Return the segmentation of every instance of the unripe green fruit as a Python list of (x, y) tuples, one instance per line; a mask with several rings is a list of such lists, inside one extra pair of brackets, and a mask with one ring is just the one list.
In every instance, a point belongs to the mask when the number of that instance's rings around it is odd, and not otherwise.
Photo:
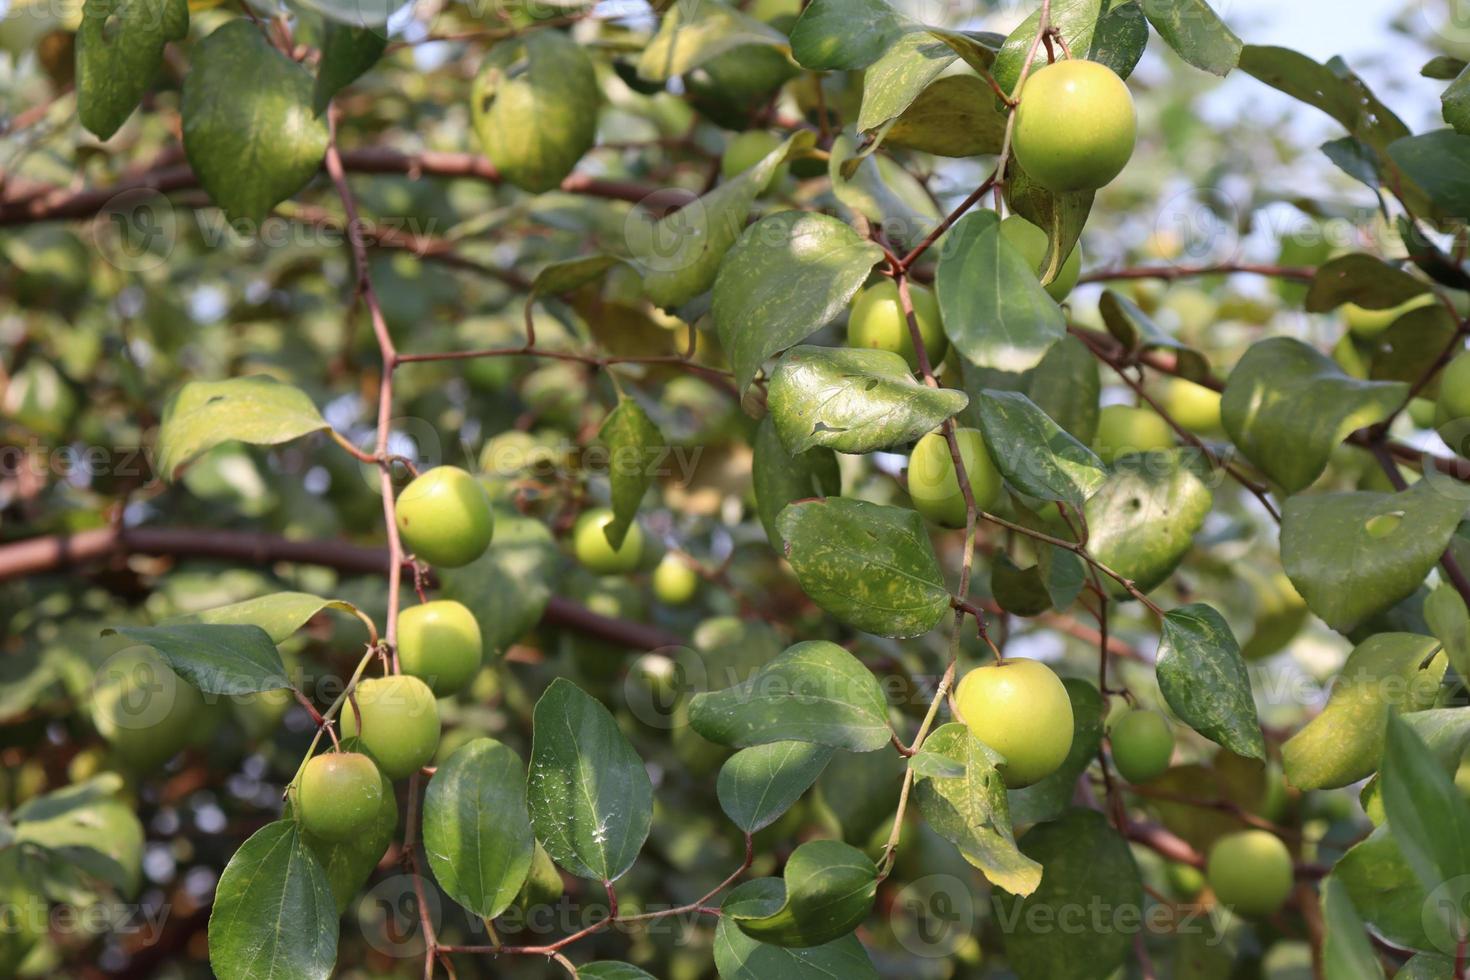
[(1166, 873), (1170, 886), (1176, 896), (1186, 899), (1190, 899), (1198, 895), (1205, 885), (1205, 877), (1202, 871), (1192, 865), (1179, 862), (1170, 862), (1167, 866)]
[(1023, 86), (1012, 139), (1016, 159), (1033, 181), (1056, 193), (1100, 188), (1117, 176), (1131, 157), (1135, 145), (1137, 122), (1133, 100), (1125, 83), (1109, 67), (1088, 60), (1068, 59), (1033, 70)]
[(1154, 780), (1168, 769), (1174, 746), (1174, 736), (1166, 719), (1156, 712), (1141, 710), (1130, 710), (1117, 719), (1111, 727), (1110, 736), (1113, 760), (1118, 771), (1129, 783), (1140, 784)]
[(1428, 429), (1434, 427), (1437, 410), (1436, 403), (1430, 399), (1422, 397), (1415, 397), (1410, 402), (1407, 409), (1408, 414), (1414, 425), (1422, 429)]
[(614, 549), (608, 539), (604, 528), (614, 519), (613, 511), (606, 508), (595, 508), (580, 515), (573, 528), (573, 548), (578, 561), (587, 569), (600, 575), (607, 575), (631, 572), (639, 566), (644, 544), (642, 530), (636, 522), (629, 526), (621, 547)]
[(406, 549), (418, 559), (433, 565), (452, 568), (466, 565), (483, 555), (493, 536), (493, 515), (488, 497), (479, 482), (464, 469), (440, 465), (415, 478), (400, 494), (396, 503), (396, 523)]
[(1230, 907), (1239, 914), (1250, 916), (1266, 916), (1278, 910), (1289, 896), (1293, 886), (1293, 865), (1289, 851), (1279, 838), (1265, 830), (1251, 829), (1227, 835), (1217, 840), (1210, 852), (1207, 867), (1207, 879), (1220, 903)]
[[(917, 442), (909, 458), (907, 474), (908, 489), (916, 511), (942, 526), (957, 528), (966, 526), (966, 505), (947, 440), (942, 431), (926, 434)], [(978, 429), (956, 427), (955, 436), (977, 508), (987, 510), (1000, 498), (1001, 479), (992, 461), (982, 435)]]
[(1165, 388), (1163, 399), (1164, 408), (1172, 418), (1187, 430), (1196, 434), (1213, 434), (1222, 431), (1221, 408), (1221, 393), (1183, 378), (1170, 378)]
[(1470, 417), (1470, 352), (1462, 352), (1454, 357), (1442, 372), (1437, 407), (1437, 422), (1441, 425)]
[(1102, 460), (1111, 463), (1126, 455), (1170, 448), (1175, 444), (1173, 431), (1165, 420), (1151, 409), (1121, 405), (1110, 405), (1101, 409), (1093, 442), (1093, 449)]
[[(1021, 216), (1012, 214), (1000, 222), (999, 228), (1006, 241), (1022, 255), (1030, 266), (1039, 273), (1048, 254), (1049, 238), (1047, 232)], [(1065, 299), (1076, 285), (1080, 275), (1081, 253), (1080, 245), (1075, 245), (1054, 280), (1045, 286), (1046, 291), (1059, 302)]]
[[(860, 290), (853, 300), (847, 328), (849, 345), (856, 348), (882, 349), (901, 354), (909, 364), (911, 370), (918, 371), (920, 367), (897, 286), (892, 280), (885, 279)], [(939, 307), (933, 292), (926, 287), (910, 283), (909, 292), (919, 330), (931, 367), (937, 367), (944, 358), (949, 345), (942, 328)]]
[[(754, 166), (778, 148), (782, 142), (776, 135), (763, 130), (750, 130), (733, 136), (721, 159), (721, 177), (728, 181)], [(784, 179), (789, 169), (788, 163), (782, 162), (759, 189), (759, 193), (764, 193)]]
[(1019, 788), (1033, 784), (1054, 772), (1067, 757), (1073, 738), (1074, 720), (1070, 698), (1059, 677), (1046, 665), (1030, 659), (1009, 658), (1003, 662), (971, 670), (956, 687), (956, 706), (973, 735), (1005, 758), (999, 769), (1008, 788)]
[(678, 556), (673, 554), (666, 554), (655, 569), (652, 576), (652, 583), (655, 596), (659, 601), (669, 605), (682, 605), (690, 601), (698, 591), (699, 583), (699, 575), (689, 564)]
[(468, 608), (454, 600), (439, 600), (409, 607), (402, 612), (399, 620), (398, 651), (403, 672), (425, 681), (436, 697), (443, 698), (458, 693), (472, 680), (482, 665), (483, 645), (479, 624)]
[[(405, 675), (392, 675), (360, 681), (356, 689), (357, 713), (350, 703), (343, 706), (340, 717), (343, 737), (358, 737), (360, 746), (391, 779), (399, 779), (410, 775), (432, 760), (440, 738), (440, 718), (433, 693), (421, 679)], [(361, 726), (358, 725), (357, 712), (361, 713)]]
[(301, 824), (309, 832), (329, 841), (340, 841), (353, 836), (373, 821), (382, 805), (381, 775), (371, 759), (358, 752), (333, 752), (313, 757), (304, 767), (297, 785), (297, 806)]
[(128, 766), (138, 770), (152, 769), (162, 765), (188, 745), (206, 716), (206, 707), (201, 691), (173, 671), (163, 657), (147, 647), (138, 646), (118, 653), (103, 664), (94, 681), (93, 719), (98, 730), (109, 742), (118, 758)]
[(1351, 302), (1343, 304), (1342, 308), (1349, 330), (1356, 336), (1363, 339), (1371, 339), (1382, 333), (1402, 316), (1414, 309), (1435, 304), (1436, 300), (1432, 293), (1424, 293), (1394, 307), (1386, 309), (1368, 309)]

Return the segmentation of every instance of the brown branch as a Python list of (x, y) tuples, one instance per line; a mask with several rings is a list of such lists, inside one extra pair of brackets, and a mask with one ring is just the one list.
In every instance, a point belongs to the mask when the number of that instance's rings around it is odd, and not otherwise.
[[(39, 222), (90, 218), (104, 209), (115, 197), (129, 191), (150, 190), (166, 194), (199, 186), (197, 177), (188, 166), (168, 166), (127, 177), (107, 186), (77, 190), (58, 188), (39, 194), (34, 186), (0, 195), (0, 226)], [(487, 159), (476, 154), (433, 152), (407, 154), (388, 148), (375, 147), (340, 152), (341, 168), (348, 173), (401, 174), (414, 178), (426, 176), (471, 179), (497, 185), (505, 180)], [(638, 203), (659, 189), (653, 186), (634, 182), (605, 180), (575, 173), (564, 179), (559, 189), (568, 193)]]
[(1198, 266), (1167, 266), (1127, 268), (1108, 270), (1097, 270), (1083, 274), (1079, 279), (1079, 284), (1085, 283), (1124, 280), (1155, 279), (1168, 281), (1205, 276), (1244, 273), (1304, 282), (1310, 282), (1315, 278), (1316, 270), (1309, 267), (1290, 267), (1271, 265), (1243, 263)]
[[(387, 575), (389, 559), (387, 549), (329, 540), (296, 540), (274, 535), (207, 528), (147, 527), (127, 529), (107, 528), (84, 531), (73, 535), (49, 535), (0, 546), (0, 582), (119, 559), (136, 554), (186, 558), (208, 558), (263, 565), (285, 562), (328, 567), (350, 575)], [(542, 621), (551, 626), (571, 629), (628, 649), (651, 650), (684, 644), (684, 639), (652, 625), (606, 617), (560, 595), (550, 597)]]

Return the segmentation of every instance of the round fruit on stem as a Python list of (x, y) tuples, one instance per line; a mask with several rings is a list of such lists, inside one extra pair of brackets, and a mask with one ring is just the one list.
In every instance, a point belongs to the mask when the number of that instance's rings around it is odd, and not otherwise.
[[(1019, 215), (1012, 214), (1000, 222), (999, 228), (1006, 241), (1022, 255), (1030, 266), (1039, 273), (1047, 257), (1049, 246), (1049, 237), (1046, 231)], [(1076, 285), (1080, 275), (1081, 253), (1080, 245), (1075, 245), (1054, 280), (1045, 286), (1046, 291), (1059, 303), (1068, 296)]]
[(1166, 719), (1157, 712), (1142, 710), (1130, 710), (1121, 715), (1113, 724), (1110, 733), (1113, 761), (1119, 773), (1130, 783), (1141, 784), (1155, 779), (1168, 769), (1174, 748), (1174, 736)]
[(298, 814), (303, 827), (309, 832), (329, 841), (341, 841), (353, 836), (375, 819), (382, 804), (382, 777), (371, 759), (358, 752), (333, 752), (313, 757), (303, 769), (297, 788)]
[(188, 744), (206, 715), (205, 701), (199, 689), (175, 673), (163, 657), (147, 647), (137, 646), (126, 649), (108, 659), (98, 670), (93, 687), (93, 718), (98, 730), (110, 744), (117, 757), (130, 768), (144, 770), (156, 768), (174, 756)]
[(655, 596), (659, 601), (668, 605), (682, 605), (690, 601), (698, 591), (699, 583), (699, 575), (684, 559), (672, 552), (664, 556), (652, 574), (652, 583)]
[[(891, 280), (885, 279), (859, 290), (853, 301), (847, 327), (849, 345), (856, 348), (882, 349), (901, 354), (914, 372), (921, 369), (897, 285)], [(948, 350), (948, 341), (943, 331), (938, 303), (932, 291), (926, 287), (910, 283), (909, 292), (919, 330), (931, 368), (937, 368)]]
[(1173, 377), (1168, 379), (1163, 396), (1164, 407), (1168, 414), (1185, 429), (1198, 435), (1217, 434), (1222, 431), (1221, 410), (1221, 393), (1183, 378)]
[(1110, 405), (1101, 409), (1092, 448), (1103, 461), (1111, 463), (1126, 455), (1172, 448), (1175, 444), (1173, 431), (1165, 420), (1151, 409), (1122, 405)]
[(1470, 350), (1456, 355), (1444, 369), (1440, 378), (1436, 417), (1437, 424), (1442, 425), (1470, 417)]
[(1029, 786), (1054, 772), (1066, 758), (1072, 744), (1074, 721), (1071, 702), (1064, 684), (1050, 668), (1035, 660), (1013, 658), (969, 671), (956, 688), (956, 703), (960, 714), (974, 736), (1004, 757), (999, 769), (1008, 788)]
[(396, 504), (396, 523), (406, 549), (418, 559), (433, 565), (452, 568), (467, 565), (483, 555), (493, 536), (494, 521), (489, 499), (480, 483), (465, 470), (450, 466), (438, 466), (416, 477), (399, 495)]
[(1027, 78), (1020, 94), (1012, 144), (1017, 162), (1036, 183), (1056, 193), (1101, 188), (1118, 175), (1131, 157), (1136, 139), (1137, 121), (1132, 97), (1124, 81), (1107, 66), (1088, 60), (1068, 59), (1038, 68)]
[[(728, 181), (754, 166), (780, 147), (782, 141), (772, 133), (762, 130), (748, 130), (732, 138), (721, 159), (721, 178)], [(758, 192), (763, 194), (782, 182), (789, 170), (789, 165), (783, 161), (760, 187)]]
[(636, 522), (630, 525), (620, 547), (614, 549), (607, 537), (605, 528), (615, 517), (609, 508), (595, 508), (580, 514), (573, 528), (573, 548), (578, 561), (587, 569), (600, 575), (624, 574), (635, 570), (639, 565), (644, 546), (643, 531)]
[(482, 665), (483, 644), (479, 624), (468, 608), (454, 600), (437, 600), (404, 609), (399, 620), (398, 649), (402, 671), (426, 682), (436, 697), (443, 698), (458, 693), (472, 680)]
[(1219, 902), (1246, 916), (1267, 916), (1279, 909), (1289, 896), (1293, 886), (1293, 864), (1289, 851), (1279, 838), (1265, 830), (1251, 829), (1227, 835), (1216, 841), (1209, 854), (1206, 877)]
[(358, 737), (360, 746), (391, 779), (400, 779), (410, 775), (432, 760), (440, 738), (440, 720), (434, 694), (422, 680), (407, 674), (362, 680), (357, 686), (355, 696), (357, 712), (350, 702), (342, 706), (340, 718), (343, 737)]
[[(916, 511), (934, 522), (947, 527), (960, 528), (966, 525), (966, 504), (947, 439), (941, 431), (926, 434), (917, 442), (909, 458), (907, 476), (909, 492)], [(1000, 497), (1001, 481), (979, 429), (956, 427), (955, 436), (977, 508), (987, 510)]]

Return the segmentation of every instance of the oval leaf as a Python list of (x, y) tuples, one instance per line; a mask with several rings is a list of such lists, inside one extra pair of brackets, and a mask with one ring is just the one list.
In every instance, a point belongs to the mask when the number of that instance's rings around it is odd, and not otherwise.
[(164, 409), (157, 437), (158, 471), (167, 479), (176, 479), (181, 468), (199, 455), (222, 443), (236, 440), (255, 445), (277, 445), (329, 427), (309, 398), (298, 389), (265, 376), (252, 376), (215, 382), (191, 382), (182, 386), (170, 399)]
[(916, 803), (934, 830), (954, 844), (969, 863), (982, 871), (990, 882), (1013, 894), (1026, 895), (1034, 891), (1042, 879), (1042, 867), (1019, 851), (1013, 837), (1005, 784), (996, 767), (997, 756), (972, 735), (966, 725), (952, 722), (934, 731), (924, 742), (924, 754), (935, 754), (960, 766), (960, 776), (919, 774), (913, 789)]
[(344, 600), (328, 599), (302, 592), (281, 592), (211, 609), (170, 618), (160, 625), (169, 626), (196, 623), (216, 625), (252, 625), (264, 630), (273, 644), (281, 644), (316, 614), (329, 607), (354, 614), (357, 608)]
[(1265, 745), (1245, 663), (1230, 627), (1216, 610), (1201, 602), (1171, 610), (1163, 619), (1161, 640), (1156, 661), (1156, 673), (1161, 692), (1177, 716), (1196, 731), (1238, 755), (1265, 760)]
[[(1470, 808), (1450, 775), (1437, 762), (1427, 746), (1395, 712), (1388, 715), (1382, 767), (1381, 792), (1388, 825), (1406, 861), (1431, 897), (1440, 894), (1444, 884), (1462, 881), (1470, 872)], [(1452, 918), (1446, 924), (1446, 933), (1464, 935), (1463, 912), (1452, 903), (1436, 902), (1438, 906), (1450, 905)]]
[(807, 948), (824, 945), (849, 934), (866, 919), (873, 906), (877, 885), (877, 867), (864, 853), (840, 841), (818, 840), (799, 845), (787, 861), (783, 874), (786, 895), (780, 907), (763, 915), (734, 910), (730, 913), (736, 925), (748, 936), (761, 942), (789, 948)]
[(77, 111), (81, 123), (101, 140), (108, 140), (129, 116), (154, 81), (167, 42), (180, 40), (187, 35), (189, 20), (187, 0), (86, 0), (75, 40)]
[(636, 516), (639, 506), (666, 448), (665, 439), (640, 404), (632, 398), (622, 397), (602, 425), (597, 438), (607, 448), (611, 489), (611, 501), (614, 518), (604, 528), (604, 534), (614, 550), (620, 548)]
[(747, 833), (754, 833), (768, 826), (785, 813), (818, 778), (833, 754), (833, 749), (827, 746), (798, 741), (779, 741), (743, 749), (726, 761), (719, 772), (717, 792), (722, 809), (740, 829)]
[(206, 191), (231, 219), (260, 223), (275, 206), (304, 187), (319, 170), (329, 140), (325, 120), (313, 110), (313, 79), (303, 68), (272, 45), (261, 29), (247, 20), (237, 18), (218, 28), (192, 51), (192, 68), (184, 79), (181, 104), (183, 141), (188, 160)]
[(208, 925), (210, 965), (220, 980), (325, 980), (332, 975), (337, 953), (338, 915), (328, 879), (293, 820), (282, 820), (267, 825), (251, 836), (231, 858), (218, 882)]
[(743, 883), (726, 897), (716, 931), (714, 957), (721, 980), (829, 980), (839, 977), (843, 980), (878, 980), (878, 975), (865, 950), (854, 935), (847, 935), (827, 944), (806, 948), (786, 948), (761, 942), (747, 935), (733, 920), (736, 915), (757, 917), (770, 914), (782, 908), (786, 891), (782, 879), (762, 878)]
[(1020, 391), (981, 391), (977, 406), (981, 429), (992, 456), (1005, 478), (1021, 492), (1044, 499), (1062, 501), (1080, 508), (1107, 480), (1107, 470), (1097, 456), (1063, 429)]
[(880, 248), (834, 217), (816, 213), (789, 210), (764, 218), (746, 229), (721, 262), (713, 291), (713, 318), (722, 346), (730, 358), (739, 388), (744, 390), (766, 359), (797, 343), (841, 314), (883, 254)]
[(156, 649), (174, 670), (205, 693), (228, 695), (249, 694), (291, 688), (292, 684), (273, 640), (263, 629), (254, 625), (188, 623), (176, 625), (149, 627), (118, 627), (104, 630), (103, 635), (116, 634)]
[(690, 721), (697, 733), (720, 744), (744, 747), (783, 741), (799, 741), (864, 752), (886, 747), (893, 735), (887, 719), (887, 703), (876, 677), (853, 655), (830, 641), (807, 641), (795, 644), (756, 671), (748, 680), (724, 690), (695, 694), (690, 703)]
[(900, 637), (916, 636), (931, 630), (950, 607), (950, 595), (922, 517), (914, 511), (839, 497), (792, 503), (782, 511), (776, 523), (788, 558), (805, 593), (824, 609), (858, 629), (885, 636)]
[[(1087, 503), (1084, 511), (1089, 532), (1088, 551), (1095, 558), (1133, 581), (1145, 593), (1163, 583), (1188, 551), (1213, 502), (1213, 494), (1200, 473), (1199, 459), (1192, 451), (1183, 449), (1130, 455), (1116, 460), (1109, 480)], [(1105, 583), (1115, 596), (1127, 595), (1116, 582), (1106, 578)]]
[(617, 879), (632, 865), (649, 833), (652, 810), (652, 785), (643, 763), (606, 708), (571, 682), (558, 677), (538, 700), (533, 713), (533, 743), (527, 795), (536, 836), (559, 865), (577, 876), (608, 882)]
[(447, 895), (482, 918), (493, 919), (511, 905), (530, 872), (535, 843), (526, 801), (525, 766), (516, 752), (494, 739), (480, 738), (465, 744), (437, 769), (425, 793), (423, 820), (423, 842), (429, 866)]
[(911, 442), (962, 410), (969, 401), (964, 392), (943, 388), (933, 388), (916, 379), (902, 355), (885, 350), (799, 346), (788, 351), (772, 374), (767, 405), (786, 450), (793, 455), (821, 446), (845, 453), (866, 453)]

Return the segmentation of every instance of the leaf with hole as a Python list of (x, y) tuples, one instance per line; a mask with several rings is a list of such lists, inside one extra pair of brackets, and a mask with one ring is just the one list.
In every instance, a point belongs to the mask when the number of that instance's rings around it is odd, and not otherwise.
[(177, 479), (181, 468), (208, 450), (223, 443), (236, 440), (255, 445), (277, 445), (329, 427), (305, 392), (262, 375), (236, 378), (214, 382), (190, 381), (176, 391), (164, 408), (157, 436), (157, 470), (167, 479)]

